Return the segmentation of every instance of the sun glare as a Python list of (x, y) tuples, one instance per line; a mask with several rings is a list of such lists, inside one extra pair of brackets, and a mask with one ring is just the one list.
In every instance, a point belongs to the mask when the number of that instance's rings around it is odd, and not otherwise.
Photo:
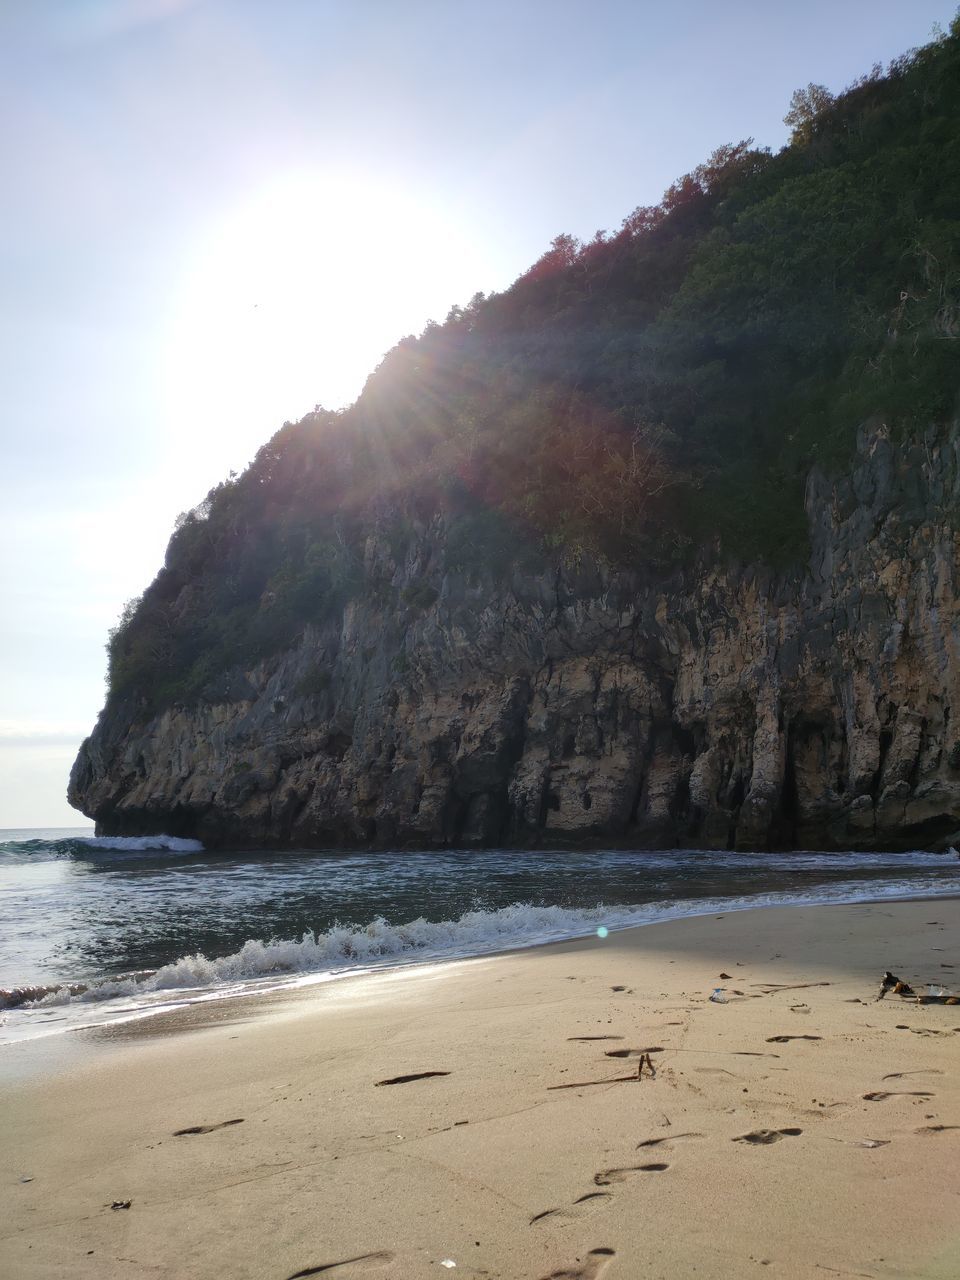
[(286, 418), (298, 417), (319, 401), (332, 408), (353, 401), (378, 359), (405, 333), (419, 331), (430, 317), (441, 320), (452, 303), (466, 301), (480, 284), (480, 266), (470, 239), (451, 216), (402, 189), (372, 180), (297, 173), (278, 179), (224, 216), (197, 245), (177, 289), (166, 356), (167, 415), (179, 429), (189, 428), (195, 449), (217, 453), (228, 439), (236, 441), (250, 430), (252, 443), (260, 443)]

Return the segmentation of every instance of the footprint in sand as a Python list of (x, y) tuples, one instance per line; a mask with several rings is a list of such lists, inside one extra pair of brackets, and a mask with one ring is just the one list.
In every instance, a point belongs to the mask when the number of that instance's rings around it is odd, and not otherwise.
[(743, 1142), (753, 1145), (768, 1145), (780, 1141), (783, 1136), (798, 1136), (804, 1131), (796, 1127), (788, 1127), (780, 1129), (759, 1129), (733, 1138), (732, 1141)]
[(817, 1041), (822, 1040), (822, 1036), (814, 1035), (800, 1034), (798, 1035), (779, 1035), (768, 1037), (766, 1042), (771, 1043), (787, 1043), (793, 1040)]
[(697, 1138), (705, 1136), (699, 1132), (685, 1132), (679, 1134), (648, 1139), (637, 1144), (637, 1149), (649, 1148), (681, 1139), (686, 1138)]
[(208, 1125), (199, 1125), (187, 1127), (173, 1132), (173, 1136), (180, 1136), (204, 1134), (210, 1133), (222, 1128), (239, 1124), (244, 1122), (244, 1118), (235, 1118), (214, 1124)]
[(595, 1185), (604, 1186), (625, 1181), (630, 1175), (640, 1172), (655, 1172), (664, 1171), (670, 1166), (663, 1162), (653, 1162), (634, 1166), (612, 1168), (600, 1171), (594, 1176)]
[(946, 1031), (937, 1029), (921, 1027), (912, 1027), (907, 1024), (896, 1024), (895, 1029), (907, 1030), (915, 1034), (922, 1035), (937, 1035), (950, 1034), (949, 1030)]
[(402, 1084), (428, 1078), (446, 1076), (452, 1074), (448, 1071), (439, 1071), (433, 1070), (423, 1072), (408, 1074), (382, 1080), (375, 1083), (375, 1087), (380, 1087), (392, 1085)]
[(392, 1252), (384, 1250), (369, 1253), (342, 1260), (320, 1264), (300, 1270), (288, 1277), (287, 1280), (299, 1280), (303, 1278), (342, 1270), (345, 1274), (345, 1280), (348, 1276), (360, 1280), (364, 1277), (373, 1275), (382, 1270), (383, 1266), (393, 1261), (395, 1256)]
[(587, 1252), (582, 1261), (578, 1260), (575, 1264), (556, 1270), (541, 1278), (541, 1280), (599, 1280), (609, 1264), (610, 1260), (615, 1256), (615, 1250), (608, 1248), (597, 1248)]
[(570, 1210), (555, 1208), (540, 1212), (530, 1219), (530, 1225), (549, 1219), (555, 1221), (569, 1221), (580, 1217), (596, 1209), (604, 1207), (606, 1202), (612, 1198), (612, 1193), (599, 1191), (585, 1194), (574, 1201)]
[(928, 1091), (874, 1091), (862, 1095), (863, 1100), (878, 1102), (886, 1100), (891, 1097), (904, 1096), (929, 1098), (936, 1095)]
[(605, 1056), (613, 1058), (620, 1058), (641, 1057), (646, 1054), (664, 1052), (663, 1046), (651, 1046), (646, 1048), (625, 1048), (605, 1051)]

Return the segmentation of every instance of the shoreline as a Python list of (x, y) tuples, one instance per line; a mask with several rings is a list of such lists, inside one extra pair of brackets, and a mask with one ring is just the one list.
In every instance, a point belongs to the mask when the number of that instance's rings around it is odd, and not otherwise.
[[(960, 1155), (960, 1093), (955, 1064), (960, 1008), (874, 998), (886, 967), (910, 981), (960, 982), (955, 952), (960, 900), (928, 899), (716, 913), (482, 957), (383, 970), (266, 999), (219, 1001), (218, 1019), (130, 1033), (81, 1033), (79, 1053), (31, 1081), (0, 1082), (8, 1138), (0, 1233), (10, 1277), (151, 1275), (166, 1280), (277, 1276), (334, 1263), (335, 1280), (421, 1280), (453, 1260), (460, 1275), (539, 1280), (557, 1271), (599, 1279), (845, 1274), (945, 1280), (960, 1268), (955, 1173)], [(656, 1075), (632, 1079), (642, 1049), (649, 1049)], [(727, 988), (727, 1003), (710, 1003), (713, 986)]]
[(592, 852), (620, 849), (641, 852), (724, 852), (752, 854), (875, 852), (891, 854), (917, 852), (949, 854), (960, 845), (960, 827), (932, 837), (921, 847), (912, 843), (917, 833), (912, 831), (883, 840), (872, 833), (860, 844), (843, 843), (825, 837), (820, 843), (808, 845), (772, 840), (761, 845), (751, 842), (720, 850), (715, 843), (701, 842), (688, 831), (682, 844), (669, 839), (648, 837), (648, 843), (638, 842), (638, 832), (611, 831), (584, 836), (554, 828), (507, 845), (491, 841), (458, 842), (447, 839), (375, 840), (361, 839), (350, 829), (344, 829), (333, 842), (306, 844), (284, 836), (263, 833), (253, 842), (245, 834), (249, 829), (249, 821), (238, 827), (223, 822), (212, 827), (199, 823), (186, 823), (169, 815), (158, 820), (104, 823), (90, 816), (95, 838), (145, 840), (168, 838), (198, 842), (209, 852), (339, 853), (494, 851), (505, 848), (533, 852), (555, 851)]
[[(157, 997), (157, 1010), (146, 1005), (125, 1011), (110, 1007), (112, 1001), (137, 998), (135, 987), (125, 996), (105, 997), (102, 1001), (77, 998), (44, 1006), (25, 1002), (4, 1007), (2, 1012), (33, 1015), (60, 1009), (102, 1011), (102, 1020), (31, 1030), (18, 1039), (0, 1040), (0, 1079), (5, 1073), (3, 1055), (16, 1045), (65, 1036), (105, 1033), (132, 1024), (185, 1017), (197, 1021), (191, 1011), (251, 1001), (263, 1009), (271, 1002), (309, 992), (318, 986), (419, 967), (459, 963), (522, 953), (556, 945), (587, 941), (597, 930), (592, 927), (587, 931), (469, 952), (401, 952), (394, 956), (374, 956), (340, 968), (267, 972), (233, 980), (234, 985), (247, 983), (249, 990), (219, 990), (215, 986), (142, 988)], [(607, 935), (714, 915), (805, 907), (845, 906), (872, 903), (925, 902), (960, 898), (960, 893), (919, 892), (826, 900), (799, 892), (758, 894), (753, 901), (733, 897), (676, 900), (675, 908), (659, 902), (635, 905), (634, 912), (663, 907), (663, 913), (654, 919), (604, 925)], [(116, 982), (121, 978), (108, 977), (90, 982), (87, 991)], [(617, 905), (597, 909), (615, 918)], [(49, 987), (50, 995), (70, 987), (69, 983)], [(214, 966), (230, 957), (213, 958)], [(219, 1020), (212, 1011), (207, 1020)], [(406, 925), (393, 926), (399, 933)]]

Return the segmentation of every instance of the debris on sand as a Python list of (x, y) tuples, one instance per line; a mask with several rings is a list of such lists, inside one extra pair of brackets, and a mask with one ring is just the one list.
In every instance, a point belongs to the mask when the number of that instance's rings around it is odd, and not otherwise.
[(636, 1073), (622, 1076), (585, 1081), (565, 1083), (546, 1087), (551, 1091), (620, 1083), (636, 1082), (642, 1080), (644, 1070), (647, 1069), (652, 1079), (656, 1077), (656, 1069), (650, 1054), (659, 1050), (652, 1049), (648, 1051), (642, 1051), (638, 1063)]
[(911, 986), (887, 970), (883, 975), (879, 992), (876, 1000), (883, 1000), (887, 993), (892, 990), (897, 995), (910, 996), (916, 994)]
[(890, 990), (904, 998), (915, 998), (918, 1004), (937, 1004), (956, 1005), (960, 1004), (960, 996), (946, 990), (938, 983), (930, 983), (927, 992), (918, 991), (890, 971), (886, 971), (882, 977), (880, 989), (876, 999), (881, 1001)]
[(891, 1140), (867, 1138), (863, 1139), (847, 1139), (826, 1135), (830, 1140), (861, 1148), (874, 1149), (889, 1145)]

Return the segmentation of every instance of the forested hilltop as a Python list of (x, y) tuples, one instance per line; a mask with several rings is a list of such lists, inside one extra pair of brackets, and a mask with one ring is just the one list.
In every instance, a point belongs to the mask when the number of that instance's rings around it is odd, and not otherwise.
[(663, 196), (584, 244), (565, 234), (505, 292), (475, 298), (390, 351), (349, 410), (317, 410), (279, 430), (243, 474), (223, 483), (177, 522), (161, 572), (111, 634), (108, 706), (75, 766), (70, 799), (110, 830), (173, 829), (214, 839), (332, 842), (537, 840), (543, 835), (731, 843), (896, 843), (960, 828), (960, 656), (956, 654), (960, 342), (960, 18), (929, 44), (867, 74), (836, 97), (816, 84), (794, 93), (787, 118), (792, 141), (775, 155), (748, 140), (721, 147)]
[(592, 556), (657, 572), (708, 554), (789, 566), (808, 555), (802, 491), (813, 462), (834, 469), (848, 460), (858, 425), (877, 415), (897, 430), (948, 418), (957, 395), (960, 299), (960, 22), (946, 36), (867, 74), (836, 98), (814, 84), (793, 95), (791, 143), (776, 155), (743, 142), (723, 147), (666, 192), (660, 205), (635, 209), (618, 231), (582, 244), (565, 234), (505, 293), (476, 297), (389, 352), (354, 406), (340, 414), (319, 410), (279, 431), (242, 476), (221, 485), (179, 523), (157, 581), (128, 609), (110, 644), (110, 697), (135, 690), (155, 705), (200, 696), (212, 677), (289, 644), (303, 624), (328, 617), (365, 586), (363, 542), (372, 513), (395, 517), (391, 536), (402, 542), (407, 521), (442, 510), (450, 518), (449, 562), (465, 570), (543, 555)]

